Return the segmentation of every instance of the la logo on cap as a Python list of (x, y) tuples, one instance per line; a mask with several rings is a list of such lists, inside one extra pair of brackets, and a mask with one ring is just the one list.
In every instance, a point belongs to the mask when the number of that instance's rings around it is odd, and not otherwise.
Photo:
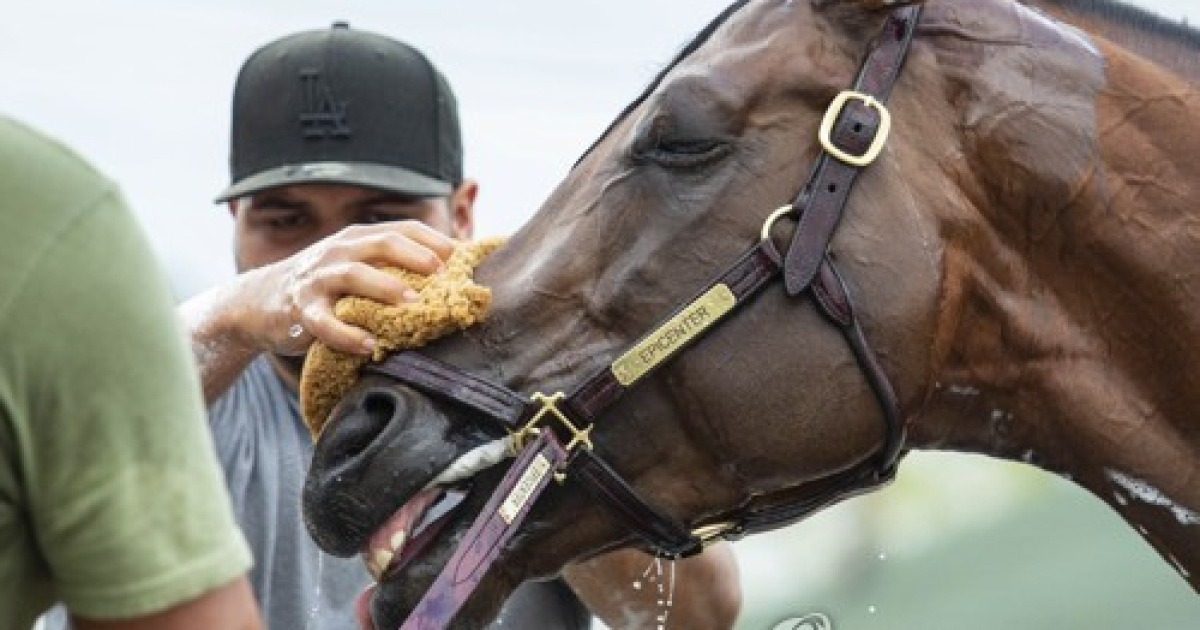
[(301, 70), (300, 77), (304, 99), (304, 109), (299, 116), (303, 135), (307, 139), (348, 138), (352, 132), (347, 121), (347, 102), (337, 100), (318, 70)]

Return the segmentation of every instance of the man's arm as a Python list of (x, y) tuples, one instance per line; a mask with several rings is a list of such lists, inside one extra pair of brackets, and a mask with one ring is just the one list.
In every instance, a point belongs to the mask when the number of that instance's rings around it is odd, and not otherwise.
[[(9, 339), (0, 366), (5, 392), (18, 392), (5, 407), (5, 434), (20, 436), (17, 458), (8, 462), (31, 490), (21, 494), (22, 521), (30, 525), (29, 544), (46, 568), (32, 577), (49, 585), (73, 614), (105, 619), (134, 618), (167, 610), (236, 583), (241, 585), (251, 564), (250, 552), (234, 520), (204, 418), (197, 380), (174, 314), (166, 283), (133, 217), (113, 190), (84, 196), (89, 201), (29, 255), (23, 280), (0, 320), (0, 338)], [(231, 606), (227, 614), (235, 628), (255, 627), (257, 616), (252, 600), (248, 606)]]
[(367, 331), (341, 322), (333, 314), (334, 303), (344, 295), (358, 295), (390, 304), (413, 298), (407, 285), (376, 267), (400, 267), (423, 273), (433, 273), (452, 250), (454, 241), (417, 221), (404, 221), (366, 226), (352, 226), (315, 243), (288, 258), (238, 275), (232, 280), (189, 299), (178, 308), (199, 368), (205, 400), (209, 406), (223, 394), (257, 355), (266, 352), (282, 355), (302, 355), (316, 338), (338, 350), (365, 355), (373, 350), (374, 341)]
[(252, 591), (246, 578), (241, 577), (228, 584), (211, 590), (191, 600), (178, 604), (158, 613), (130, 619), (109, 621), (91, 620), (76, 617), (72, 619), (72, 625), (77, 630), (257, 630), (263, 628)]
[(664, 560), (662, 576), (652, 569), (645, 578), (646, 569), (656, 561), (651, 556), (636, 550), (621, 550), (600, 556), (583, 563), (568, 566), (563, 572), (567, 582), (593, 613), (614, 630), (629, 630), (657, 627), (656, 617), (669, 610), (668, 626), (696, 630), (724, 630), (732, 627), (741, 609), (741, 589), (736, 561), (729, 543), (721, 542), (707, 549), (699, 555), (676, 562), (674, 569), (674, 590), (670, 608), (659, 605), (658, 579), (664, 583), (664, 592), (670, 589), (671, 569)]

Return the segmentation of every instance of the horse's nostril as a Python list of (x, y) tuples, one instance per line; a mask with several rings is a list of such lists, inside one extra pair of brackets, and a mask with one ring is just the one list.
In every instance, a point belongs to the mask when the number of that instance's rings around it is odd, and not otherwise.
[(363, 399), (361, 407), (363, 411), (372, 421), (384, 423), (388, 422), (394, 415), (396, 411), (396, 403), (393, 396), (385, 392), (377, 391), (371, 391)]

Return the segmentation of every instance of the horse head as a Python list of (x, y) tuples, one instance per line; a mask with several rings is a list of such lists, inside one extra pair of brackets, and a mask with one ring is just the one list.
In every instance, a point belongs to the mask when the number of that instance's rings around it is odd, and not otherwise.
[[(767, 514), (818, 497), (816, 508), (885, 480), (901, 430), (908, 431), (904, 448), (954, 448), (1026, 460), (1070, 475), (1112, 503), (1113, 469), (1158, 485), (1191, 519), (1200, 497), (1145, 468), (1152, 451), (1119, 457), (1109, 437), (1085, 435), (1082, 452), (1070, 450), (1062, 432), (1091, 414), (1121, 429), (1127, 412), (1167, 430), (1198, 393), (1193, 361), (1146, 334), (1115, 332), (1103, 323), (1130, 318), (1152, 305), (1191, 321), (1162, 278), (1115, 301), (1102, 289), (1144, 275), (1153, 246), (1131, 242), (1121, 212), (1136, 213), (1142, 200), (1122, 187), (1157, 153), (1148, 135), (1155, 111), (1121, 118), (1134, 92), (1174, 94), (1175, 102), (1145, 104), (1194, 114), (1200, 99), (1170, 75), (1009, 0), (929, 1), (918, 21), (895, 22), (908, 3), (882, 0), (742, 0), (713, 21), (589, 149), (529, 223), (478, 269), (477, 278), (495, 292), (487, 322), (421, 350), (429, 358), (515, 392), (572, 392), (591, 374), (604, 374), (635, 349), (648, 353), (649, 372), (592, 419), (590, 449), (665, 518), (689, 527), (725, 523), (738, 514)], [(332, 413), (314, 456), (304, 500), (311, 533), (327, 552), (344, 555), (370, 550), (397, 531), (412, 539), (416, 520), (433, 521), (417, 549), (384, 556), (371, 610), (377, 627), (397, 627), (434, 579), (504, 474), (504, 465), (429, 486), (448, 466), (505, 434), (481, 412), (377, 373), (365, 373)], [(456, 621), (462, 628), (483, 625), (520, 581), (556, 574), (565, 564), (640, 541), (624, 521), (579, 489), (570, 476), (544, 493)], [(824, 121), (846, 128), (850, 114), (866, 116), (869, 144), (880, 137), (884, 106), (859, 96), (838, 97), (854, 82), (869, 43), (915, 28), (917, 32), (886, 107), (892, 122), (882, 153), (862, 173), (817, 250), (797, 253), (793, 244), (816, 194), (814, 163), (843, 163), (817, 136)], [(757, 243), (760, 256), (783, 271), (695, 339), (683, 320), (664, 323)], [(1119, 377), (1157, 357), (1180, 370), (1151, 384)], [(1174, 209), (1200, 185), (1194, 177), (1172, 179), (1174, 189), (1144, 191)], [(1130, 509), (1165, 541), (1171, 517), (1114, 503), (1132, 521)], [(1163, 140), (1198, 147), (1196, 125)], [(816, 259), (807, 278), (792, 278), (795, 257)], [(1110, 370), (1104, 360), (1136, 346), (1136, 354)], [(1177, 562), (1195, 567), (1200, 555), (1193, 541)], [(847, 308), (862, 347), (847, 344)], [(859, 470), (872, 471), (864, 484), (837, 481)], [(1173, 254), (1197, 262), (1196, 247)], [(1128, 68), (1145, 72), (1126, 85)], [(1174, 456), (1195, 455), (1195, 441)]]

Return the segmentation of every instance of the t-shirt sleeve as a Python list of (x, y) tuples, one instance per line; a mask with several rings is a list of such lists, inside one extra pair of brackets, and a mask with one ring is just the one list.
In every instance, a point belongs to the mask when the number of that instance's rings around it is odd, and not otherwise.
[(15, 421), (17, 454), (26, 489), (31, 526), (60, 596), (74, 614), (92, 618), (126, 618), (160, 610), (195, 597), (244, 573), (250, 565), (249, 551), (234, 521), (206, 423), (198, 381), (164, 281), (149, 247), (119, 195), (110, 188), (89, 210), (80, 214), (49, 244), (0, 320), (0, 338), (21, 340), (5, 344), (5, 380), (26, 413)]

